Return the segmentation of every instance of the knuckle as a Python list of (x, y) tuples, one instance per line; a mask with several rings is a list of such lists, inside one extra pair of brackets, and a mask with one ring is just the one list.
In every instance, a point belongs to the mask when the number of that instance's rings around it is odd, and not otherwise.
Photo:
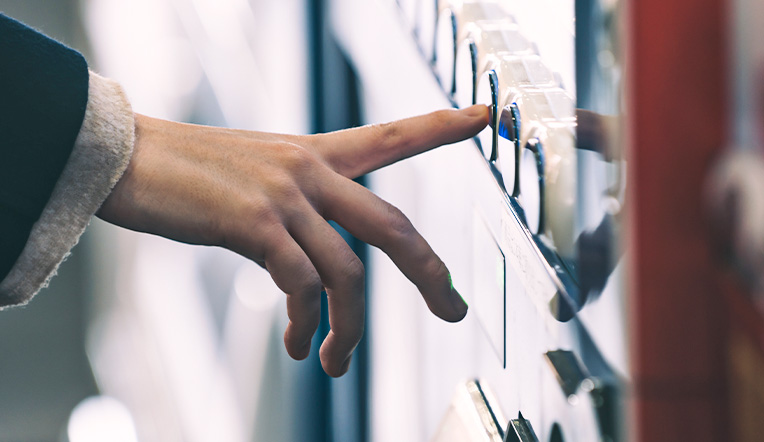
[(323, 286), (321, 281), (317, 274), (313, 271), (308, 271), (307, 275), (303, 270), (303, 276), (295, 284), (293, 291), (294, 294), (303, 297), (310, 297), (315, 296), (323, 290)]
[(365, 277), (365, 269), (360, 260), (354, 255), (346, 259), (341, 268), (341, 274), (346, 283), (355, 290), (359, 290), (363, 288)]
[(439, 110), (432, 113), (432, 118), (434, 123), (438, 125), (444, 125), (450, 123), (453, 112), (446, 110)]
[(439, 110), (431, 113), (428, 117), (425, 124), (430, 127), (437, 128), (441, 130), (449, 127), (453, 125), (455, 115), (453, 110)]
[(425, 261), (424, 268), (424, 274), (429, 280), (434, 281), (442, 281), (447, 280), (449, 276), (449, 272), (444, 262), (435, 256), (431, 256), (430, 258)]
[(291, 176), (278, 174), (269, 178), (269, 192), (271, 199), (271, 201), (276, 203), (280, 206), (284, 205), (279, 203), (283, 203), (292, 204), (298, 200), (302, 194), (302, 190), (298, 184)]
[(316, 158), (310, 152), (298, 145), (290, 143), (280, 143), (279, 147), (280, 151), (280, 157), (286, 169), (293, 172), (303, 172), (312, 168), (316, 163)]
[(248, 226), (255, 225), (261, 230), (265, 229), (266, 230), (274, 227), (280, 224), (279, 218), (271, 205), (262, 199), (254, 197), (246, 201), (244, 210), (245, 214), (242, 218)]
[(317, 274), (310, 264), (302, 264), (288, 269), (290, 277), (281, 279), (280, 287), (287, 296), (287, 312), (290, 320), (298, 322), (309, 328), (311, 324), (319, 318), (320, 306), (320, 293), (323, 288), (321, 281)]
[(395, 143), (400, 136), (400, 125), (395, 122), (387, 122), (373, 125), (372, 127), (377, 137), (388, 142)]
[(414, 227), (410, 221), (401, 210), (396, 207), (391, 205), (387, 205), (387, 218), (385, 222), (389, 233), (395, 239), (404, 239), (410, 237), (414, 232)]
[(352, 257), (348, 262), (345, 267), (345, 274), (350, 280), (357, 281), (363, 281), (365, 278), (365, 269), (363, 265), (360, 260), (356, 257)]

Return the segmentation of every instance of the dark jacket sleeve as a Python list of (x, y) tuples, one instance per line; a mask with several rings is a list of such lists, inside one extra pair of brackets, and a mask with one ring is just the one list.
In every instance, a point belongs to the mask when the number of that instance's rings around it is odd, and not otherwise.
[(34, 224), (38, 220), (71, 153), (85, 114), (88, 97), (88, 70), (84, 58), (77, 52), (0, 13), (0, 280), (6, 277), (24, 248)]

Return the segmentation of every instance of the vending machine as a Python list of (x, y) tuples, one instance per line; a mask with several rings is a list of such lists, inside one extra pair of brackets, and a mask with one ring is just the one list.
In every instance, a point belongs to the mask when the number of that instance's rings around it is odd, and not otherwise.
[(755, 440), (761, 433), (762, 388), (762, 232), (761, 53), (762, 8), (750, 1), (640, 2), (584, 0), (560, 2), (497, 0), (413, 0), (354, 2), (335, 0), (331, 5), (333, 29), (360, 76), (365, 116), (372, 123), (445, 107), (484, 104), (491, 108), (491, 125), (474, 139), (443, 148), (370, 176), (370, 187), (405, 211), (452, 270), (455, 284), (466, 296), (471, 311), (461, 325), (443, 324), (429, 317), (412, 289), (380, 253), (371, 253), (370, 376), (370, 435), (372, 440), (589, 440)]
[(335, 1), (331, 5), (331, 18), (341, 47), (346, 51), (360, 78), (364, 114), (368, 122), (384, 121), (441, 108), (485, 104), (491, 109), (491, 123), (474, 139), (447, 146), (369, 176), (370, 188), (403, 210), (450, 268), (454, 282), (471, 307), (466, 320), (450, 325), (430, 317), (413, 286), (402, 278), (384, 255), (373, 251), (369, 260), (370, 296), (370, 440), (497, 441), (609, 441), (622, 439), (623, 389), (630, 375), (626, 327), (623, 248), (620, 240), (626, 199), (626, 166), (622, 133), (624, 60), (622, 2), (539, 2), (468, 0)]

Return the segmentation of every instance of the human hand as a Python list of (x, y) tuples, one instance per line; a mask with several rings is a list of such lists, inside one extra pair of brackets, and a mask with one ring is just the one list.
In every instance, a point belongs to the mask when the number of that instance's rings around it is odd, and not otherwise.
[(601, 154), (605, 161), (611, 162), (622, 159), (622, 153), (615, 141), (620, 129), (620, 117), (614, 116), (606, 115), (583, 109), (576, 109), (577, 125), (577, 148), (588, 150)]
[(172, 122), (136, 115), (136, 146), (127, 170), (97, 214), (104, 220), (134, 230), (156, 234), (187, 243), (223, 246), (264, 266), (280, 289), (286, 293), (289, 322), (283, 340), (291, 357), (299, 360), (307, 357), (320, 319), (320, 293), (324, 288), (328, 294), (330, 331), (319, 352), (325, 373), (337, 378), (347, 371), (353, 351), (364, 332), (364, 268), (357, 256), (326, 220), (333, 220), (357, 238), (383, 250), (419, 290), (432, 313), (453, 323), (465, 317), (468, 307), (451, 284), (448, 269), (400, 211), (351, 179), (432, 148), (475, 136), (488, 122), (488, 107), (479, 105), (462, 110), (446, 110), (385, 124), (360, 127), (321, 135), (295, 136), (207, 127)]

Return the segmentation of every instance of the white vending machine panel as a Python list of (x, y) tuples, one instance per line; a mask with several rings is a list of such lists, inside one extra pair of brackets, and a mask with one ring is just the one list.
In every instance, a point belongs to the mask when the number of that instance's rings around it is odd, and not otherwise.
[[(620, 278), (608, 276), (595, 297), (581, 291), (579, 248), (591, 227), (582, 221), (580, 187), (591, 180), (581, 179), (577, 133), (574, 1), (554, 2), (420, 0), (413, 29), (395, 1), (334, 0), (331, 14), (338, 40), (359, 72), (368, 122), (382, 122), (442, 108), (486, 104), (491, 110), (491, 124), (474, 139), (439, 149), (371, 175), (371, 189), (401, 208), (449, 266), (455, 284), (471, 307), (466, 319), (455, 326), (433, 320), (416, 300), (415, 290), (398, 276), (383, 256), (373, 251), (370, 258), (371, 440), (617, 441), (621, 382), (627, 377), (622, 330), (608, 326), (622, 323)], [(602, 185), (590, 192), (607, 193)], [(604, 332), (598, 324), (609, 324)]]

